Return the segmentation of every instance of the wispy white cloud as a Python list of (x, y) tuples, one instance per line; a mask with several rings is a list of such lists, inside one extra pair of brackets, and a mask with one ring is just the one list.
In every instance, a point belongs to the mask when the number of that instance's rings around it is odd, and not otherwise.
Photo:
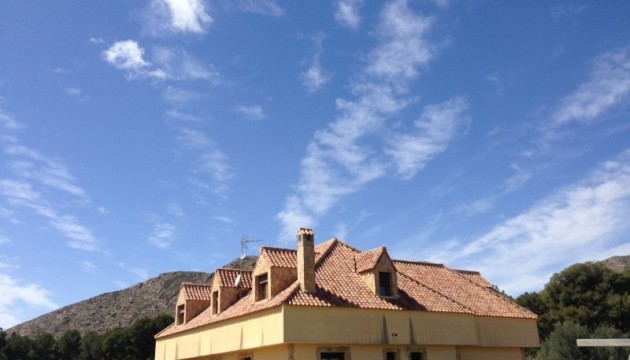
[(356, 30), (360, 26), (361, 18), (359, 13), (360, 9), (363, 4), (363, 0), (338, 0), (336, 6), (334, 17), (337, 22), (343, 26), (351, 29)]
[(8, 129), (17, 129), (21, 127), (21, 124), (11, 116), (0, 109), (0, 126), (2, 126)]
[(99, 37), (90, 37), (87, 41), (93, 44), (99, 44), (104, 43), (104, 39), (103, 39)]
[(285, 10), (273, 0), (240, 0), (237, 5), (240, 10), (246, 12), (258, 13), (258, 14), (276, 17), (280, 17), (284, 14)]
[[(407, 90), (408, 84), (419, 75), (420, 69), (435, 56), (435, 51), (427, 38), (433, 22), (432, 18), (419, 15), (411, 11), (404, 0), (387, 3), (381, 13), (377, 34), (380, 43), (366, 56), (366, 65), (362, 72), (351, 85), (355, 100), (337, 100), (338, 117), (324, 129), (317, 132), (307, 147), (306, 156), (302, 159), (298, 183), (293, 194), (288, 196), (283, 209), (277, 216), (282, 226), (281, 239), (290, 239), (298, 226), (313, 226), (319, 217), (325, 213), (343, 197), (361, 190), (368, 183), (389, 173), (390, 168), (396, 166), (385, 153), (384, 148), (368, 145), (366, 137), (380, 139), (387, 119), (411, 103)], [(445, 113), (449, 104), (453, 113), (461, 114), (463, 100), (453, 100), (442, 106)], [(429, 140), (441, 145), (443, 150), (448, 139), (436, 124), (433, 135), (440, 136), (439, 140)], [(434, 150), (433, 155), (440, 151)]]
[[(470, 266), (480, 270), (503, 289), (514, 295), (518, 295), (522, 291), (540, 289), (553, 271), (575, 262), (603, 258), (605, 254), (610, 254), (610, 248), (618, 248), (620, 237), (630, 228), (627, 220), (630, 216), (630, 149), (616, 158), (605, 162), (585, 180), (558, 190), (553, 194), (538, 202), (529, 209), (496, 225), (492, 230), (466, 244), (458, 243), (458, 251), (447, 251), (424, 249), (425, 256), (433, 251), (433, 257), (457, 266)], [(518, 264), (518, 271), (505, 272), (505, 268), (513, 268), (514, 264)]]
[(444, 151), (463, 123), (468, 120), (466, 113), (468, 105), (466, 99), (459, 97), (442, 103), (425, 107), (420, 118), (414, 122), (416, 134), (399, 134), (392, 138), (386, 153), (393, 157), (397, 170), (398, 175), (405, 179), (412, 178), (416, 173), (424, 168), (427, 162), (431, 160), (435, 155)]
[[(55, 205), (48, 199), (49, 192), (54, 191), (69, 196), (70, 201), (78, 201), (82, 206), (90, 202), (86, 191), (77, 184), (75, 179), (61, 160), (53, 157), (47, 156), (36, 150), (21, 144), (17, 137), (11, 136), (2, 138), (3, 151), (11, 158), (7, 161), (7, 168), (13, 173), (13, 178), (0, 178), (0, 195), (12, 206), (25, 208), (46, 219), (50, 227), (56, 230), (67, 239), (67, 245), (72, 248), (90, 251), (100, 250), (100, 246), (90, 230), (73, 216), (61, 213)], [(10, 218), (14, 223), (19, 223), (11, 211)]]
[(309, 93), (312, 93), (318, 90), (331, 80), (332, 76), (328, 71), (324, 70), (321, 64), (320, 57), (323, 51), (323, 34), (319, 34), (313, 37), (313, 41), (315, 45), (315, 51), (310, 60), (307, 69), (300, 73), (300, 78)]
[(197, 175), (209, 176), (211, 180), (211, 184), (202, 178), (196, 178), (191, 182), (206, 189), (212, 189), (213, 193), (219, 196), (224, 196), (228, 188), (227, 181), (233, 177), (232, 169), (228, 162), (228, 158), (210, 138), (203, 132), (199, 130), (186, 127), (178, 128), (179, 134), (176, 139), (182, 148), (190, 153), (195, 159), (193, 173)]
[(0, 195), (4, 196), (10, 204), (17, 206), (23, 206), (33, 211), (37, 214), (47, 219), (50, 226), (59, 231), (62, 235), (68, 239), (67, 244), (69, 247), (82, 250), (93, 251), (99, 250), (100, 246), (90, 230), (86, 227), (79, 223), (77, 219), (69, 215), (62, 215), (54, 208), (50, 204), (39, 191), (35, 190), (30, 183), (23, 181), (0, 179)]
[[(182, 89), (175, 87), (169, 86), (163, 91), (162, 96), (164, 100), (174, 105), (188, 103), (200, 99), (202, 95), (196, 92), (188, 90)], [(169, 113), (172, 115), (179, 115), (182, 113)]]
[(71, 87), (66, 87), (63, 89), (64, 93), (70, 97), (75, 99), (80, 102), (86, 102), (90, 100), (90, 98), (81, 88), (74, 86), (69, 86)]
[(230, 217), (226, 216), (219, 215), (217, 216), (213, 216), (212, 218), (213, 220), (227, 224), (232, 224), (233, 222), (233, 221)]
[(148, 239), (149, 242), (159, 248), (164, 249), (170, 247), (175, 240), (175, 235), (176, 227), (170, 223), (164, 222), (158, 222), (154, 224), (152, 233)]
[(117, 41), (103, 53), (105, 60), (118, 69), (134, 71), (139, 71), (150, 65), (144, 58), (144, 54), (145, 50), (135, 41), (131, 40)]
[(180, 218), (185, 216), (185, 212), (184, 211), (179, 205), (172, 203), (167, 206), (167, 209), (168, 213), (172, 215)]
[(96, 274), (97, 272), (97, 266), (91, 262), (87, 261), (83, 261), (81, 264), (81, 268), (84, 273), (89, 274)]
[(252, 120), (262, 120), (264, 117), (264, 111), (262, 107), (263, 106), (257, 105), (248, 106), (242, 105), (244, 106), (239, 106), (234, 110), (238, 113)]
[(182, 49), (176, 49), (165, 47), (156, 47), (152, 53), (152, 60), (159, 72), (165, 79), (177, 81), (192, 80), (201, 80), (208, 81), (215, 84), (220, 82), (221, 77), (218, 71), (212, 66), (206, 65)]
[(575, 91), (563, 98), (551, 115), (549, 122), (546, 126), (546, 130), (551, 131), (555, 128), (573, 122), (588, 124), (598, 121), (604, 113), (614, 106), (627, 103), (630, 99), (630, 47), (626, 47), (607, 52), (596, 58), (588, 81), (580, 85)]
[(0, 236), (0, 245), (5, 244), (10, 242), (10, 239), (5, 236), (1, 235)]
[(87, 200), (87, 195), (84, 189), (76, 185), (74, 177), (69, 172), (65, 164), (60, 160), (43, 155), (39, 151), (17, 143), (13, 143), (5, 146), (5, 153), (12, 155), (19, 159), (8, 164), (15, 174), (22, 178), (37, 181), (47, 186), (70, 194), (82, 199)]
[(150, 63), (144, 59), (145, 50), (135, 41), (131, 40), (126, 40), (113, 43), (108, 49), (103, 52), (103, 56), (106, 61), (118, 69), (125, 71), (129, 79), (140, 78), (151, 78), (159, 80), (165, 79), (166, 75), (162, 70), (152, 67)]
[(158, 35), (177, 33), (183, 34), (187, 33), (200, 34), (205, 33), (213, 21), (212, 17), (208, 14), (204, 0), (151, 0), (145, 18), (145, 28), (150, 34), (160, 36)]
[(40, 308), (48, 310), (52, 310), (58, 308), (57, 304), (50, 299), (51, 295), (49, 291), (39, 285), (31, 283), (25, 284), (20, 282), (8, 275), (0, 273), (0, 291), (3, 295), (0, 298), (0, 328), (9, 328), (21, 322), (16, 315), (16, 309), (26, 305), (31, 307)]
[[(121, 268), (133, 274), (140, 280), (144, 280), (148, 278), (149, 276), (147, 269), (142, 268), (132, 267), (123, 262), (121, 262), (117, 264)], [(118, 285), (122, 288), (127, 287), (128, 285), (124, 283), (120, 282), (117, 282), (117, 286)]]

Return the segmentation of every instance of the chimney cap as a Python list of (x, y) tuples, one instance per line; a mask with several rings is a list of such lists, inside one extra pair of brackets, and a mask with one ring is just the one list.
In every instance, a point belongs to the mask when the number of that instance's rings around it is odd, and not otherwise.
[(306, 235), (307, 236), (313, 236), (314, 234), (313, 230), (309, 228), (301, 227), (299, 230), (297, 235), (300, 236)]

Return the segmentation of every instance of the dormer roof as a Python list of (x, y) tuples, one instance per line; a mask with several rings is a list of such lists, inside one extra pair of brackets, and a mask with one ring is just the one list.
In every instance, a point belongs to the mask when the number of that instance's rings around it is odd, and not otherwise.
[[(224, 268), (215, 270), (215, 276), (217, 279), (219, 287), (230, 287), (247, 288), (251, 288), (252, 271), (248, 270), (228, 269), (222, 269)], [(237, 279), (239, 279), (239, 283), (237, 285)]]
[(386, 247), (379, 247), (374, 249), (356, 254), (355, 256), (356, 268), (356, 272), (359, 273), (371, 270), (375, 267), (383, 254), (387, 254)]
[(262, 247), (260, 252), (260, 256), (265, 258), (268, 262), (270, 267), (297, 268), (297, 251), (295, 250), (286, 249), (269, 247)]
[(211, 286), (207, 285), (203, 285), (187, 283), (182, 283), (180, 289), (180, 293), (183, 293), (184, 299), (194, 301), (211, 301)]

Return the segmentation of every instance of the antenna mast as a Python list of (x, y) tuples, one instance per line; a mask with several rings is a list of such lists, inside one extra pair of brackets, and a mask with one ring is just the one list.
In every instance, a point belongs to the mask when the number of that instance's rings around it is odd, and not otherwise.
[(241, 280), (242, 276), (243, 265), (243, 261), (245, 257), (245, 249), (247, 249), (249, 243), (262, 241), (263, 240), (255, 239), (251, 239), (246, 235), (242, 235), (240, 243), (241, 243), (240, 264), (239, 268), (240, 272), (235, 281), (235, 286), (239, 287), (238, 286)]

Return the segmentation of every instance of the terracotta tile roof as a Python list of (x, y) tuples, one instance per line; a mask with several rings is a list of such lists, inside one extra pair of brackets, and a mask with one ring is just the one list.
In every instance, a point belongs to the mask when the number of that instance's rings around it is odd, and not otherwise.
[(374, 249), (354, 255), (356, 264), (356, 272), (359, 273), (373, 269), (376, 265), (380, 258), (383, 253), (386, 253), (385, 247), (379, 247)]
[[(251, 288), (252, 284), (251, 280), (252, 278), (252, 271), (248, 270), (228, 269), (222, 269), (224, 268), (215, 270), (215, 275), (219, 282), (219, 287), (230, 287)], [(239, 275), (241, 275), (239, 284), (237, 287), (236, 282)]]
[[(355, 269), (358, 261), (369, 264), (377, 253), (381, 254), (387, 249), (379, 248), (363, 253), (336, 239), (332, 239), (316, 246), (316, 291), (312, 293), (303, 293), (297, 280), (273, 298), (255, 302), (251, 291), (223, 312), (212, 316), (210, 307), (183, 325), (174, 325), (161, 332), (157, 337), (167, 336), (182, 331), (271, 308), (284, 304), (297, 306), (346, 307), (373, 309), (406, 310), (472, 314), (480, 316), (505, 317), (535, 319), (536, 315), (505, 298), (492, 289), (489, 284), (479, 273), (452, 269), (440, 264), (392, 260), (397, 272), (398, 298), (380, 298), (368, 287), (359, 273)], [(271, 248), (261, 248), (261, 255), (266, 257), (274, 266), (296, 267), (296, 251), (292, 250)]]
[(259, 255), (265, 257), (271, 266), (276, 267), (280, 267), (293, 268), (297, 267), (297, 250), (292, 250), (279, 248), (267, 247), (262, 247)]
[(211, 301), (211, 285), (203, 285), (187, 283), (183, 283), (180, 288), (180, 291), (183, 291), (185, 296), (186, 300), (201, 301)]
[(470, 279), (468, 275), (463, 275), (459, 272), (446, 267), (442, 265), (437, 265), (417, 262), (399, 261), (394, 260), (397, 271), (434, 290), (471, 310), (472, 313), (482, 316), (507, 317), (520, 318), (536, 318), (536, 315), (504, 297), (495, 291), (484, 286), (480, 286), (477, 282)]
[(493, 289), (495, 287), (487, 281), (479, 272), (475, 271), (463, 270), (457, 269), (454, 271), (456, 271), (465, 277), (481, 286)]

